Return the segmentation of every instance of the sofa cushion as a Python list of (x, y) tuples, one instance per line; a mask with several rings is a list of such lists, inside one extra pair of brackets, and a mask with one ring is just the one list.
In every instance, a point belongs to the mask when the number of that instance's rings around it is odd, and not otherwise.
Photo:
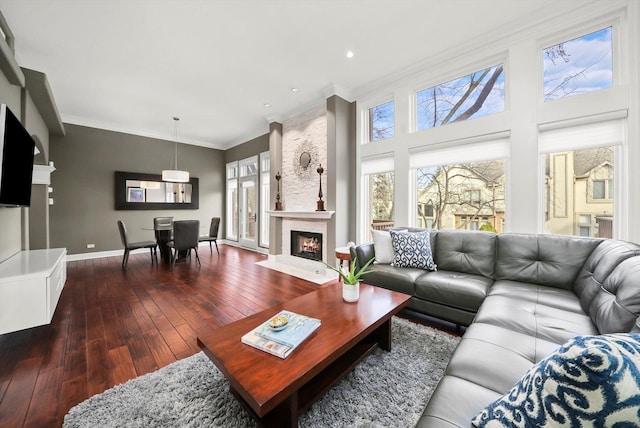
[(606, 279), (594, 297), (590, 304), (588, 312), (600, 333), (621, 333), (631, 331), (637, 318), (640, 314), (640, 257), (636, 256), (622, 261)]
[(574, 283), (578, 273), (593, 250), (601, 241), (597, 239), (554, 235), (514, 234), (504, 233), (497, 235), (496, 279), (505, 279), (531, 283), (566, 289), (572, 289)]
[(573, 338), (556, 351), (531, 368), (507, 394), (492, 403), (473, 419), (473, 424), (478, 427), (581, 426), (636, 426), (640, 409), (640, 334), (615, 334), (596, 336), (580, 336)]
[(433, 259), (430, 242), (430, 233), (427, 231), (414, 233), (406, 232), (398, 232), (391, 230), (390, 233), (394, 252), (393, 267), (418, 268), (432, 270), (436, 270), (436, 266)]
[[(474, 322), (485, 323), (498, 326), (558, 344), (562, 344), (567, 340), (578, 335), (597, 334), (599, 333), (591, 319), (587, 314), (571, 312), (528, 299), (526, 296), (522, 297), (516, 293), (509, 295), (492, 295), (491, 290), (476, 315)], [(496, 282), (497, 286), (501, 282)], [(573, 298), (577, 301), (577, 297)]]
[(578, 296), (584, 312), (588, 311), (592, 301), (601, 288), (606, 279), (616, 267), (622, 261), (640, 254), (640, 246), (634, 243), (624, 241), (612, 240), (603, 240), (594, 250), (589, 257), (580, 271), (573, 286), (574, 291)]
[(493, 296), (497, 295), (510, 296), (517, 295), (519, 300), (526, 300), (539, 303), (546, 306), (584, 315), (585, 311), (582, 308), (580, 302), (573, 291), (527, 283), (505, 280), (499, 280), (491, 288), (489, 294)]
[(363, 276), (364, 282), (368, 284), (385, 288), (413, 296), (415, 293), (415, 280), (426, 272), (422, 269), (414, 268), (398, 268), (385, 264), (371, 264), (367, 270), (371, 271)]
[[(536, 363), (532, 360), (535, 355), (533, 338), (525, 334), (518, 334), (506, 328), (487, 325), (484, 329), (477, 329), (476, 332), (490, 332), (496, 336), (485, 336), (478, 334), (467, 337), (466, 332), (456, 349), (446, 369), (446, 374), (455, 376), (483, 386), (499, 393), (503, 394), (513, 387), (514, 383)], [(469, 328), (473, 327), (478, 323), (474, 322)]]
[(417, 278), (415, 285), (415, 295), (420, 298), (452, 307), (458, 308), (473, 312), (477, 311), (485, 297), (489, 288), (494, 280), (483, 276), (466, 273), (439, 270), (436, 272), (429, 272)]
[(471, 417), (476, 414), (487, 404), (498, 398), (501, 394), (477, 384), (451, 375), (445, 375), (439, 383), (421, 417), (416, 425), (416, 428), (438, 428), (469, 427)]
[(442, 230), (438, 232), (438, 244), (435, 249), (434, 259), (438, 266), (438, 270), (444, 270), (461, 272), (493, 278), (496, 254), (496, 249), (497, 235), (491, 232), (452, 230)]
[(375, 253), (375, 263), (391, 264), (393, 262), (394, 252), (391, 238), (389, 230), (375, 230), (374, 228), (371, 232), (373, 240)]

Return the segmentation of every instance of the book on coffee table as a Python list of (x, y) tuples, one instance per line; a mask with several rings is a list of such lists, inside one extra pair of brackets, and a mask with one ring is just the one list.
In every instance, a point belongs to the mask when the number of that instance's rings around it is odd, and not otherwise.
[[(313, 318), (283, 310), (274, 317), (271, 318), (241, 337), (242, 342), (249, 345), (270, 353), (284, 359), (322, 324), (319, 319)], [(278, 329), (273, 329), (270, 325), (272, 318), (286, 316), (288, 321), (285, 326)]]

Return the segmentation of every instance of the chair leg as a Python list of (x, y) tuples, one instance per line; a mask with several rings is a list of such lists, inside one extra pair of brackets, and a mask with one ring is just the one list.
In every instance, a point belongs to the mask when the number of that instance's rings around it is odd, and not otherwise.
[[(210, 247), (210, 252), (212, 255), (212, 243), (213, 242), (209, 241)], [(216, 245), (217, 247), (217, 244)]]
[(128, 264), (129, 250), (127, 249), (125, 249), (122, 262), (122, 270), (126, 270), (127, 262)]
[(154, 263), (154, 249), (153, 247), (149, 247), (150, 251), (151, 265), (155, 264)]
[(199, 266), (200, 268), (201, 264), (198, 253), (197, 248), (198, 247), (194, 247), (194, 252), (195, 250), (196, 258)]
[(171, 259), (172, 269), (175, 268), (175, 264), (177, 256), (178, 251), (176, 248), (171, 254)]
[(218, 246), (217, 241), (214, 241), (214, 243), (215, 243), (218, 255), (218, 256), (220, 255)]

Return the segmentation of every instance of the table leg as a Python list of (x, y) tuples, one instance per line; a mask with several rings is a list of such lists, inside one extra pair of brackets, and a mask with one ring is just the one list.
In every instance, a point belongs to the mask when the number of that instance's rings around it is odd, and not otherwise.
[(378, 328), (379, 340), (379, 347), (386, 351), (391, 351), (392, 336), (391, 333), (391, 318)]

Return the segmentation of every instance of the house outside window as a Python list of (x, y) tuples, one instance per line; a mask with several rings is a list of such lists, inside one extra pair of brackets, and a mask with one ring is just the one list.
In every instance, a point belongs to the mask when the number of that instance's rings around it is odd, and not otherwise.
[[(505, 177), (504, 161), (500, 160), (488, 161), (418, 168), (416, 173), (417, 181), (417, 203), (424, 206), (422, 213), (418, 212), (418, 224), (425, 225), (429, 224), (436, 229), (459, 229), (476, 230), (480, 229), (492, 231), (502, 232), (505, 213), (504, 184)], [(425, 208), (430, 205), (430, 212)]]
[[(583, 236), (603, 237), (597, 225), (591, 220), (598, 217), (606, 219), (612, 219), (614, 210), (613, 189), (614, 163), (614, 147), (598, 147), (593, 148), (545, 154), (546, 213), (545, 231), (552, 233)], [(612, 233), (602, 231), (608, 235)], [(610, 229), (610, 224), (605, 227)]]

